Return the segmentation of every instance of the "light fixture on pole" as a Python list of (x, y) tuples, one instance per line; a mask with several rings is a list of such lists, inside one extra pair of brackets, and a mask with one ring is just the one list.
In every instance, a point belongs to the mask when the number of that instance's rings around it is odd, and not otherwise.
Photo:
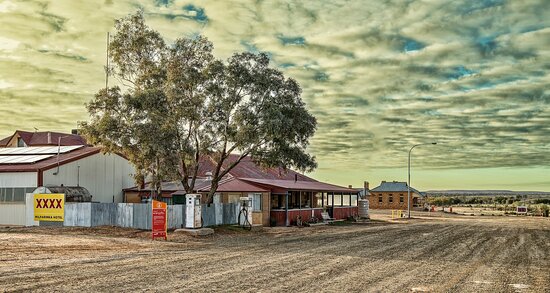
[(410, 148), (408, 155), (408, 182), (407, 186), (408, 194), (407, 203), (408, 217), (410, 220), (411, 211), (410, 200), (411, 202), (410, 195), (410, 169), (411, 157), (411, 153), (414, 148), (418, 146), (425, 145), (436, 145), (437, 143), (438, 142), (434, 142), (430, 143), (425, 143), (414, 145)]

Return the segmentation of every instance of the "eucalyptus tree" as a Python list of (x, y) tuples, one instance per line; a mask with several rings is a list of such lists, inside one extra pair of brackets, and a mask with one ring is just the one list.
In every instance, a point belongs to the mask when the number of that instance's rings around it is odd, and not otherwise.
[(307, 110), (301, 96), (301, 88), (295, 80), (285, 77), (280, 71), (269, 66), (270, 60), (267, 54), (236, 53), (224, 62), (214, 57), (212, 43), (202, 36), (192, 38), (182, 37), (167, 46), (160, 34), (147, 26), (142, 13), (137, 13), (116, 21), (116, 33), (109, 49), (113, 66), (108, 72), (120, 82), (121, 86), (100, 90), (87, 106), (91, 121), (82, 125), (83, 131), (92, 143), (103, 144), (107, 151), (123, 153), (135, 165), (141, 178), (151, 176), (158, 187), (162, 180), (179, 178), (187, 193), (195, 191), (195, 183), (204, 160), (210, 160), (213, 165), (211, 186), (207, 201), (211, 202), (220, 180), (246, 157), (265, 167), (295, 168), (301, 171), (312, 171), (316, 166), (315, 158), (307, 152), (309, 141), (316, 129), (316, 119)]

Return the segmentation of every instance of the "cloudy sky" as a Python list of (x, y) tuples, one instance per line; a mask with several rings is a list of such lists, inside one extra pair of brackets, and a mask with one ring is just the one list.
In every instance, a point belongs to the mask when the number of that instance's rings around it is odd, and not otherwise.
[(303, 86), (303, 98), (318, 120), (319, 128), (312, 142), (311, 152), (318, 157), (319, 167), (312, 177), (332, 183), (361, 185), (367, 179), (374, 187), (382, 180), (407, 180), (407, 152), (413, 144), (437, 141), (438, 145), (420, 146), (412, 152), (412, 185), (420, 189), (481, 189), (550, 190), (550, 1), (508, 0), (343, 1), (335, 0), (297, 1), (224, 1), (134, 0), (76, 1), (72, 0), (32, 1), (0, 0), (0, 135), (7, 136), (15, 129), (68, 130), (87, 117), (84, 105), (104, 83), (106, 32), (114, 33), (113, 20), (142, 9), (150, 26), (161, 32), (169, 42), (180, 36), (206, 35), (214, 44), (217, 57), (225, 58), (238, 51), (268, 52), (276, 66)]

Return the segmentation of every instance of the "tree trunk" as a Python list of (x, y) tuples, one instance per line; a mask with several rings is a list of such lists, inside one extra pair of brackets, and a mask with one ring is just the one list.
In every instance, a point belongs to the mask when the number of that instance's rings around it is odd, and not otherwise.
[(212, 202), (213, 204), (213, 197), (216, 192), (217, 192), (218, 184), (219, 180), (214, 179), (212, 182), (210, 190), (208, 194), (207, 195), (206, 201), (208, 208)]

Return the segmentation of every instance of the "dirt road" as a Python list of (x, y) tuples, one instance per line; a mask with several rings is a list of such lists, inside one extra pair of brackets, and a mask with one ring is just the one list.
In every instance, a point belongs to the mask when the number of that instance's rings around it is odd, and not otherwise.
[(65, 291), (171, 291), (270, 292), (274, 291), (386, 292), (550, 292), (550, 220), (539, 218), (438, 217), (389, 223), (377, 222), (367, 225), (332, 226), (309, 228), (278, 228), (260, 232), (241, 233), (223, 230), (211, 237), (199, 238), (171, 234), (172, 242), (150, 242), (147, 232), (110, 228), (91, 229), (67, 228), (0, 229), (0, 291), (56, 290)]

